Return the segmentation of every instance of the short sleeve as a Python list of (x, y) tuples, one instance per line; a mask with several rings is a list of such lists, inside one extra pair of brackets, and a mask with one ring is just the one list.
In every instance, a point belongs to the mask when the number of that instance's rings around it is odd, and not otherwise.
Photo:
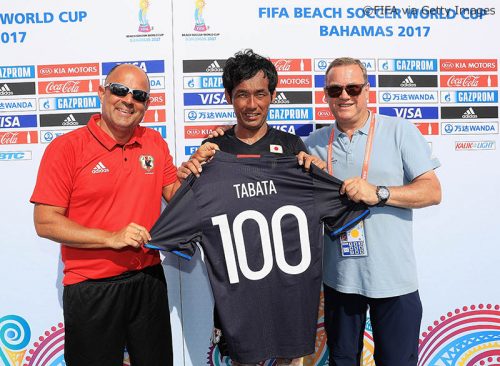
[(406, 121), (401, 123), (404, 125), (402, 137), (401, 150), (404, 171), (406, 178), (410, 182), (425, 172), (438, 168), (440, 164), (439, 160), (431, 156), (431, 151), (429, 145), (416, 126), (412, 123)]
[(177, 180), (177, 169), (175, 165), (173, 163), (173, 159), (170, 153), (169, 148), (167, 143), (163, 141), (165, 148), (165, 165), (163, 171), (163, 187), (167, 186), (173, 183)]
[(76, 154), (73, 147), (66, 139), (58, 138), (48, 145), (43, 156), (39, 167), (36, 184), (29, 202), (38, 203), (67, 208), (69, 205), (70, 198), (72, 193), (73, 181), (75, 173), (75, 160)]

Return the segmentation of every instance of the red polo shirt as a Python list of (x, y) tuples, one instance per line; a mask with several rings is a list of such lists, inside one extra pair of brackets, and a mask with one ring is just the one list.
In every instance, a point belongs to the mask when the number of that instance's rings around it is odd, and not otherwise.
[[(88, 125), (61, 136), (50, 143), (46, 149), (40, 165), (36, 185), (30, 201), (55, 206), (66, 208), (66, 217), (86, 227), (117, 231), (133, 222), (150, 229), (160, 214), (161, 206), (162, 188), (176, 181), (176, 170), (166, 142), (156, 131), (140, 126), (136, 127), (133, 136), (126, 145), (120, 146), (97, 125), (101, 115), (97, 114), (91, 117)], [(104, 278), (117, 275), (130, 270), (138, 270), (160, 262), (158, 251), (141, 248), (128, 247), (120, 250), (106, 249), (80, 249), (67, 246), (63, 244), (60, 248), (64, 265), (64, 285), (74, 284), (88, 279)]]

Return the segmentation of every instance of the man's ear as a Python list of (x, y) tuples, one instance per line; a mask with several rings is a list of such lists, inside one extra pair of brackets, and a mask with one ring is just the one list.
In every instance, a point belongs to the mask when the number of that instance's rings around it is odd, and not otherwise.
[(228, 104), (232, 104), (231, 97), (231, 96), (227, 90), (225, 90), (225, 98)]
[(271, 104), (273, 102), (275, 98), (277, 93), (275, 89), (274, 91), (271, 95)]

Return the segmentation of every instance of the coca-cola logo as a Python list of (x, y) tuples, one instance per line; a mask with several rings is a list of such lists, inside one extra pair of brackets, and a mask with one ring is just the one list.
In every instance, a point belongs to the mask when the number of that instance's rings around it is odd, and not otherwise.
[(20, 133), (16, 132), (7, 132), (3, 134), (0, 139), (0, 144), (15, 144), (17, 143), (18, 135)]
[(275, 67), (278, 72), (283, 71), (290, 71), (292, 63), (290, 60), (278, 59), (280, 60), (275, 61), (274, 64)]
[(46, 93), (78, 93), (80, 88), (80, 81), (66, 81), (64, 82), (49, 82), (46, 87)]
[(470, 75), (458, 76), (454, 75), (449, 78), (447, 82), (447, 86), (452, 87), (476, 87), (479, 85), (479, 81), (480, 77), (478, 76), (474, 76)]

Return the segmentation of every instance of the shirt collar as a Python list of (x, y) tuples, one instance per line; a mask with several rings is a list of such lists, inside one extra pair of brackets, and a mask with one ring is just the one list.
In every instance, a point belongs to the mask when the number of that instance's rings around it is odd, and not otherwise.
[[(92, 134), (106, 149), (111, 150), (116, 146), (121, 146), (98, 125), (98, 123), (101, 119), (101, 114), (95, 114), (91, 116), (91, 117), (87, 125), (88, 128)], [(137, 125), (131, 138), (125, 145), (131, 145), (135, 143), (142, 145), (142, 137), (144, 133), (144, 127)]]
[[(361, 128), (355, 131), (355, 133), (358, 132), (363, 134), (368, 135), (370, 127), (370, 123), (369, 123), (372, 117), (372, 113), (369, 109), (368, 111), (368, 115), (367, 119), (364, 124)], [(335, 123), (334, 126), (335, 130), (335, 134), (336, 136), (340, 136), (341, 134), (345, 134), (345, 132), (341, 131), (338, 127), (337, 123)]]

